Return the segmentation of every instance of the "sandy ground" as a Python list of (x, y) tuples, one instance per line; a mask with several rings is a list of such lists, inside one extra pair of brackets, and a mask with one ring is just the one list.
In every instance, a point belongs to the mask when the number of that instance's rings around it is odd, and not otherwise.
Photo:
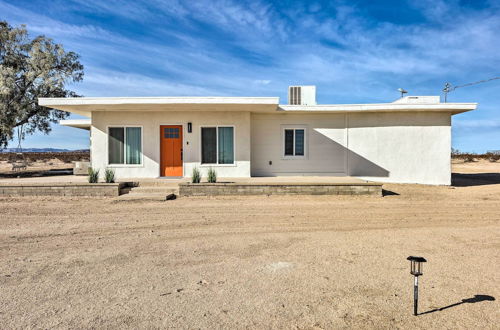
[[(500, 164), (478, 163), (453, 165), (456, 172), (469, 173), (456, 176), (457, 187), (441, 187), (410, 185), (383, 185), (389, 194), (384, 198), (368, 197), (288, 196), (225, 198), (183, 198), (167, 202), (122, 202), (111, 199), (43, 198), (0, 198), (0, 328), (278, 328), (331, 329), (356, 328), (495, 329), (500, 321), (500, 179)], [(408, 255), (420, 255), (428, 258), (421, 281), (420, 312), (429, 312), (417, 317), (412, 316), (412, 277), (409, 273)]]
[[(34, 162), (27, 162), (27, 166), (26, 171), (46, 171), (56, 169), (65, 169), (74, 167), (74, 163), (66, 163), (61, 161), (57, 159), (53, 159), (45, 161), (41, 160)], [(0, 161), (0, 174), (5, 173), (12, 173), (12, 164), (7, 161)], [(23, 163), (20, 160), (19, 163)]]

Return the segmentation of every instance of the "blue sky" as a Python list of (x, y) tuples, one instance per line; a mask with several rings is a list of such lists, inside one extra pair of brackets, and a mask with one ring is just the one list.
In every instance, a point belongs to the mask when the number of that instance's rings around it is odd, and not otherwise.
[[(81, 55), (81, 61), (85, 66), (85, 79), (71, 88), (85, 96), (194, 96), (207, 95), (230, 96), (280, 96), (282, 104), (286, 102), (287, 85), (316, 84), (318, 103), (356, 103), (389, 102), (399, 97), (397, 87), (404, 87), (412, 95), (439, 95), (446, 81), (459, 85), (500, 75), (500, 0), (483, 1), (429, 0), (345, 1), (141, 0), (131, 1), (103, 0), (0, 0), (0, 19), (5, 19), (12, 25), (26, 24), (32, 35), (44, 34)], [(451, 102), (480, 102), (478, 111), (453, 117), (453, 146), (462, 150), (480, 152), (500, 148), (500, 79), (488, 83), (456, 90), (448, 96)], [(53, 132), (47, 136), (40, 134), (26, 138), (23, 147), (55, 147), (75, 149), (88, 147), (88, 134), (84, 131), (54, 125)]]

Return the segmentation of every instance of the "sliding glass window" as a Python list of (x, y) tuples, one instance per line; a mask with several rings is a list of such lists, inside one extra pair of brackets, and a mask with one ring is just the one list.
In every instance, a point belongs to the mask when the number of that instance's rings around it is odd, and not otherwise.
[(234, 127), (202, 127), (201, 130), (202, 160), (202, 164), (234, 164)]
[(305, 129), (284, 129), (284, 157), (303, 157), (305, 154)]
[(142, 156), (142, 127), (110, 127), (108, 130), (108, 161), (109, 165), (118, 164), (137, 165), (141, 164)]

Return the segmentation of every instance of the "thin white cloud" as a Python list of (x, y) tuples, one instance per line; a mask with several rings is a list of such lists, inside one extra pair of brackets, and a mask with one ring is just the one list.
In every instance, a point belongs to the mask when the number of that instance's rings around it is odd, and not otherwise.
[(265, 80), (267, 79), (262, 80), (263, 79), (259, 80), (254, 80), (254, 83), (264, 85), (269, 85), (271, 82), (271, 80)]
[(467, 129), (500, 129), (500, 120), (494, 119), (493, 120), (489, 119), (471, 119), (467, 120), (453, 120), (453, 127), (458, 130)]

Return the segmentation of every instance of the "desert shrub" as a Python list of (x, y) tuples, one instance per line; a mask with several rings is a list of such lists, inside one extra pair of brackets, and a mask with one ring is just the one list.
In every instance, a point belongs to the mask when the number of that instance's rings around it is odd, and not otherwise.
[(106, 184), (107, 183), (114, 183), (115, 181), (115, 173), (114, 169), (108, 168), (106, 168), (104, 175)]
[(192, 171), (192, 183), (200, 183), (201, 179), (201, 174), (198, 168), (194, 167)]
[[(85, 150), (85, 151), (54, 152), (37, 152), (23, 151), (24, 156), (26, 160), (31, 162), (44, 161), (49, 161), (54, 159), (58, 159), (62, 162), (66, 163), (70, 163), (73, 161), (90, 161), (90, 152)], [(16, 152), (0, 152), (0, 160), (7, 161), (16, 156)]]
[(462, 152), (460, 152), (460, 150), (453, 148), (451, 150), (451, 157), (454, 158), (460, 158), (461, 154), (462, 156)]
[(464, 155), (464, 162), (474, 162), (474, 155), (468, 154), (466, 155)]
[(489, 152), (485, 155), (487, 155), (489, 161), (492, 162), (496, 162), (500, 160), (500, 153), (497, 153)]
[(209, 168), (207, 175), (207, 181), (210, 183), (216, 183), (217, 180), (217, 176), (216, 172), (213, 168)]
[(94, 169), (91, 167), (89, 167), (88, 170), (88, 182), (91, 183), (97, 183), (98, 181), (99, 175), (99, 171), (98, 169)]

